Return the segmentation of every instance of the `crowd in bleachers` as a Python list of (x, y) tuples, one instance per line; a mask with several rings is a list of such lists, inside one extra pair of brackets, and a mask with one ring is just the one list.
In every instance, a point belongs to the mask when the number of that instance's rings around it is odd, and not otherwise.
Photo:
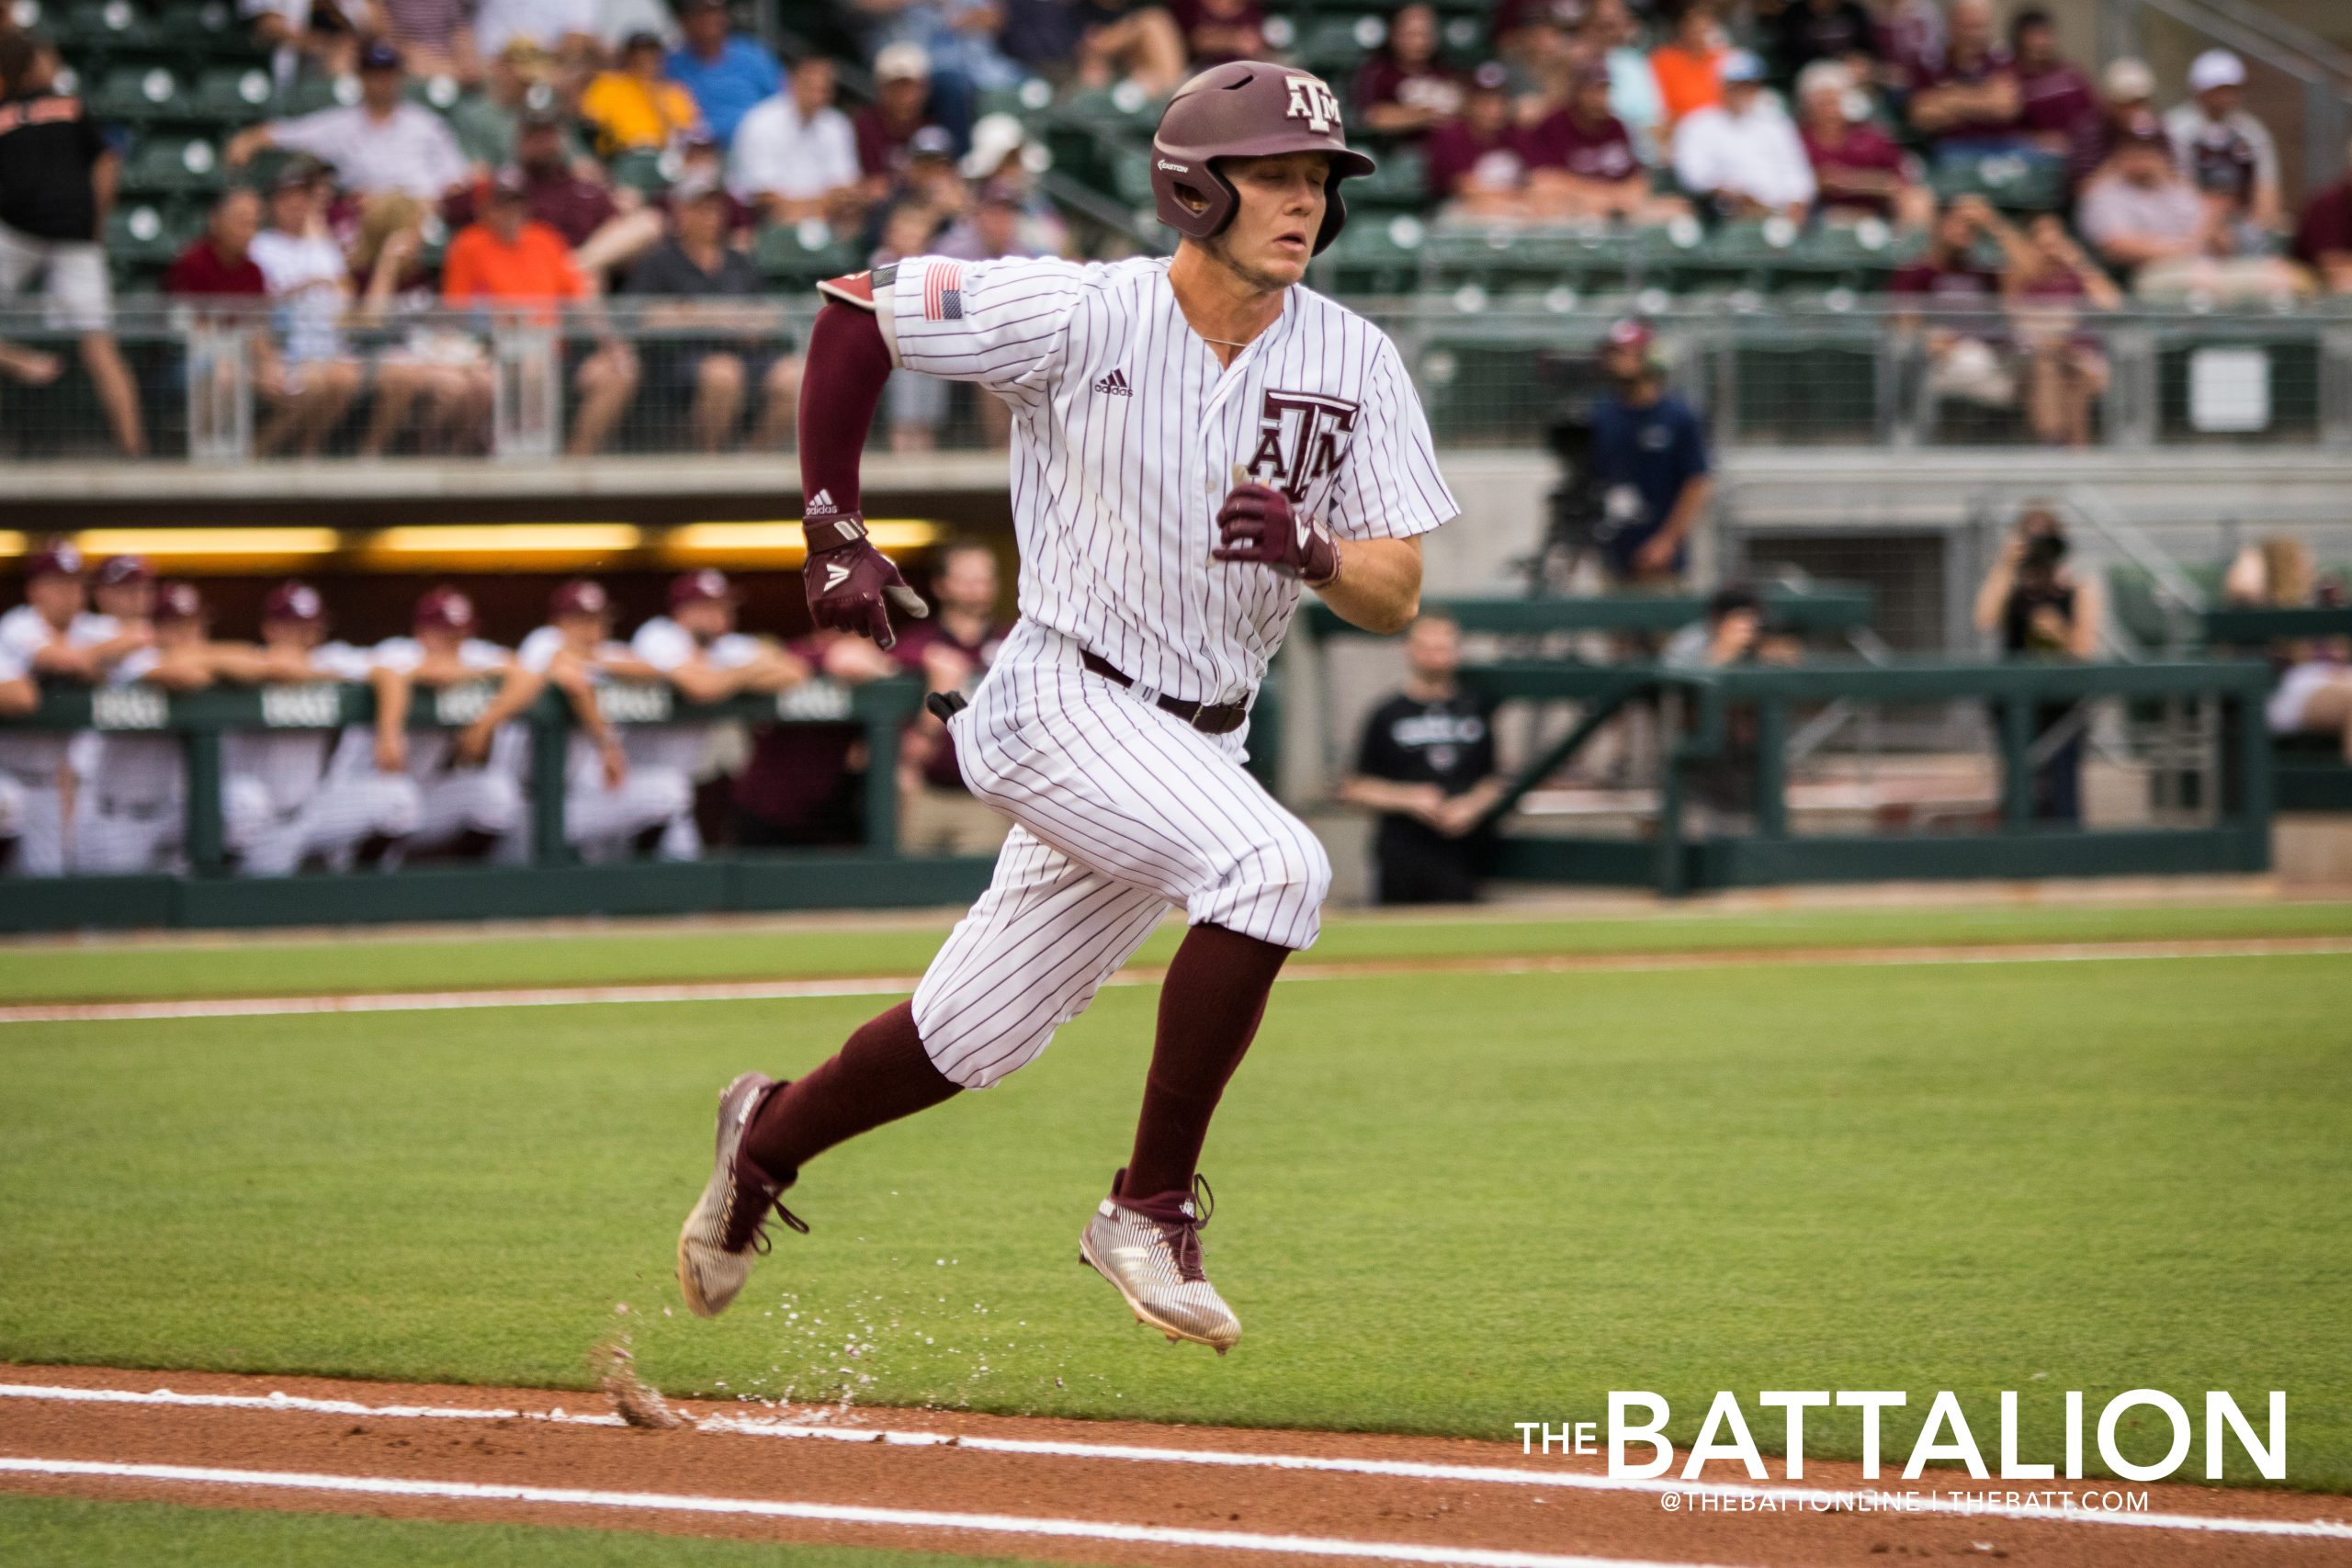
[[(673, 412), (685, 442), (705, 450), (786, 441), (797, 387), (792, 344), (800, 285), (893, 254), (1102, 254), (1160, 240), (1046, 193), (1051, 125), (1110, 127), (1069, 171), (1114, 203), (1130, 195), (1157, 102), (1195, 68), (1240, 56), (1284, 59), (1327, 73), (1351, 104), (1351, 131), (1393, 164), (1351, 202), (1471, 223), (1761, 230), (1773, 245), (1815, 227), (1861, 230), (1894, 292), (1915, 298), (1948, 394), (2027, 406), (2045, 439), (2076, 440), (2105, 367), (2077, 321), (2120, 295), (2228, 301), (2352, 289), (2352, 188), (2315, 169), (2300, 215), (2285, 200), (2273, 130), (2246, 110), (2245, 62), (2215, 49), (2170, 84), (2136, 61), (2071, 62), (2047, 13), (2025, 7), (1998, 28), (1990, 0), (1428, 0), (1381, 8), (1231, 0), (786, 0), (774, 40), (749, 33), (724, 0), (242, 0), (142, 7), (133, 0), (15, 0), (0, 34), (0, 296), (44, 288), (123, 451), (145, 449), (139, 395), (107, 333), (111, 290), (157, 288), (220, 311), (244, 300), (269, 323), (256, 347), (262, 452), (319, 452), (336, 435), (363, 453), (481, 451), (491, 441), (492, 359), (481, 334), (423, 322), (564, 303), (571, 452), (605, 449), (641, 404)], [(933, 445), (950, 412), (935, 389), (893, 393), (892, 442), (904, 450)], [(40, 386), (64, 369), (50, 345), (0, 342), (0, 380)], [(2033, 320), (1997, 337), (1942, 331), (1928, 317), (2010, 303)], [(665, 300), (650, 341), (613, 318), (631, 298)]]
[[(739, 626), (740, 592), (717, 570), (687, 571), (668, 584), (666, 608), (621, 637), (611, 592), (594, 579), (555, 586), (542, 625), (495, 641), (465, 592), (436, 586), (416, 601), (407, 633), (361, 647), (334, 637), (334, 609), (314, 585), (288, 581), (267, 594), (249, 641), (217, 636), (205, 595), (189, 581), (164, 581), (138, 556), (88, 563), (69, 540), (40, 546), (26, 559), (24, 603), (0, 615), (0, 717), (34, 712), (47, 692), (144, 687), (167, 693), (336, 682), (374, 687), (372, 725), (230, 733), (224, 742), (220, 801), (230, 863), (247, 875), (398, 865), (422, 856), (523, 864), (533, 858), (532, 751), (525, 716), (551, 690), (570, 707), (572, 729), (563, 784), (565, 836), (581, 860), (695, 859), (709, 835), (741, 847), (856, 844), (864, 837), (865, 731), (848, 718), (841, 690), (902, 674), (944, 693), (972, 686), (1001, 642), (996, 558), (985, 545), (949, 546), (934, 562), (934, 615), (909, 625), (890, 649), (844, 633), (763, 636)], [(0, 728), (0, 864), (18, 874), (128, 874), (184, 869), (188, 784), (180, 735), (136, 728), (66, 731)], [(911, 852), (991, 852), (1006, 824), (965, 789), (944, 726), (924, 714), (900, 737), (899, 842)], [(832, 688), (821, 707), (842, 723), (614, 722), (605, 694), (618, 684), (668, 688), (678, 704), (711, 704), (751, 694), (778, 700), (813, 683)]]

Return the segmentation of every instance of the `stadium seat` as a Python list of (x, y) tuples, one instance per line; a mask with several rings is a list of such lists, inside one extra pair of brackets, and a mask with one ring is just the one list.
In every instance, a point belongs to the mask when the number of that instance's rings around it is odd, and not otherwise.
[(1385, 221), (1353, 222), (1345, 227), (1318, 262), (1333, 292), (1388, 294), (1412, 291), (1421, 277), (1427, 234), (1420, 219), (1402, 214)]
[(126, 196), (149, 197), (209, 195), (222, 189), (227, 180), (217, 148), (203, 136), (159, 135), (142, 139), (126, 162), (121, 183)]
[(1379, 154), (1374, 175), (1349, 183), (1344, 191), (1351, 211), (1360, 207), (1418, 209), (1427, 206), (1429, 198), (1426, 159), (1419, 148), (1397, 145)]
[(407, 99), (441, 114), (446, 114), (456, 106), (464, 92), (460, 84), (451, 76), (441, 74), (425, 78), (410, 80), (403, 92)]
[(1647, 243), (1641, 231), (1618, 229), (1529, 229), (1498, 224), (1491, 227), (1463, 226), (1442, 230), (1431, 236), (1428, 248), (1430, 273), (1437, 283), (1448, 288), (1474, 283), (1495, 294), (1561, 285), (1593, 288), (1623, 283), (1634, 274)]
[(160, 268), (176, 256), (201, 228), (202, 217), (162, 203), (138, 202), (111, 212), (107, 227), (107, 247), (109, 259), (128, 267)]
[(156, 41), (193, 53), (221, 60), (257, 62), (266, 60), (266, 51), (257, 43), (231, 0), (205, 0), (198, 5), (182, 0), (161, 7), (153, 33)]
[(1370, 53), (1386, 42), (1387, 21), (1378, 14), (1367, 13), (1318, 17), (1306, 27), (1298, 52), (1301, 62), (1317, 73), (1343, 85)]
[(272, 112), (276, 117), (293, 117), (336, 106), (351, 107), (360, 101), (360, 87), (356, 76), (325, 77), (311, 74), (300, 78), (281, 95)]
[[(64, 7), (51, 24), (58, 48), (69, 60), (93, 56), (105, 59), (128, 51), (155, 47), (158, 40), (145, 16), (128, 0), (83, 0)], [(45, 5), (43, 13), (54, 13), (61, 8)]]
[(673, 178), (671, 159), (663, 151), (651, 149), (639, 149), (621, 153), (613, 159), (608, 167), (614, 185), (650, 197), (666, 190)]
[(1939, 200), (1946, 203), (1961, 196), (1978, 195), (2003, 210), (2035, 213), (2055, 211), (2064, 206), (2068, 186), (2067, 166), (2064, 157), (2033, 150), (1994, 153), (1953, 153), (1938, 158), (1930, 177)]
[(1063, 106), (1062, 115), (1068, 121), (1091, 129), (1094, 132), (1148, 141), (1156, 128), (1163, 100), (1155, 100), (1131, 84), (1123, 83), (1112, 88), (1086, 90), (1073, 94)]
[(821, 222), (811, 221), (797, 224), (779, 223), (764, 229), (757, 240), (753, 259), (763, 276), (781, 287), (813, 287), (821, 280), (857, 270), (862, 264), (862, 252), (853, 240), (836, 239)]
[(218, 64), (207, 67), (187, 96), (189, 115), (228, 129), (241, 128), (272, 112), (276, 86), (269, 71), (258, 65)]
[(88, 96), (90, 113), (104, 120), (130, 123), (187, 118), (192, 112), (188, 92), (174, 71), (159, 65), (121, 64), (109, 67)]

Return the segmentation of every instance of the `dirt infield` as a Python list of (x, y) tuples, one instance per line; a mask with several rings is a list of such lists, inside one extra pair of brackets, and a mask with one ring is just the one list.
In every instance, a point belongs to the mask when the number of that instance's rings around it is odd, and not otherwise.
[[(2352, 1563), (2352, 1529), (2342, 1497), (2105, 1483), (1970, 1483), (1965, 1476), (1872, 1488), (1852, 1465), (1809, 1463), (1802, 1483), (1730, 1482), (1736, 1467), (1711, 1466), (1708, 1483), (1611, 1482), (1594, 1461), (1523, 1456), (1517, 1444), (979, 1416), (938, 1411), (808, 1409), (675, 1401), (685, 1424), (670, 1431), (630, 1428), (601, 1396), (529, 1391), (0, 1365), (0, 1492), (448, 1519), (500, 1520), (773, 1540), (817, 1540), (1097, 1562), (1305, 1564), (1352, 1560), (1550, 1568), (1584, 1563), (1832, 1568), (1929, 1557), (1996, 1558), (2045, 1565)], [(2038, 1503), (1983, 1504), (1994, 1490), (2032, 1492)]]

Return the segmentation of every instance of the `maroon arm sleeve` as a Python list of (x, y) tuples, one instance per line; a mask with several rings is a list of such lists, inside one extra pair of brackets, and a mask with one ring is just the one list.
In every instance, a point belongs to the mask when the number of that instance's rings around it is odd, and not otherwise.
[(835, 516), (862, 516), (860, 480), (862, 453), (892, 366), (888, 349), (872, 310), (830, 299), (820, 310), (808, 338), (797, 417), (798, 444), (804, 499), (829, 493)]

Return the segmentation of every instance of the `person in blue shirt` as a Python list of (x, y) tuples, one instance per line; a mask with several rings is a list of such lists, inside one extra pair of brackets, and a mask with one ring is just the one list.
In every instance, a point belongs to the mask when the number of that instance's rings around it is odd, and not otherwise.
[(1592, 467), (1606, 516), (1595, 534), (1608, 572), (1617, 583), (1668, 587), (1677, 582), (1687, 570), (1690, 537), (1712, 496), (1713, 483), (1702, 421), (1686, 402), (1666, 390), (1664, 367), (1654, 353), (1654, 333), (1642, 321), (1627, 320), (1612, 325), (1600, 359), (1610, 388), (1592, 406)]
[(684, 86), (696, 102), (709, 132), (723, 146), (729, 144), (739, 122), (753, 105), (780, 92), (783, 79), (775, 56), (754, 39), (733, 34), (723, 0), (682, 0), (677, 10), (684, 44), (667, 57), (666, 72), (670, 79)]

